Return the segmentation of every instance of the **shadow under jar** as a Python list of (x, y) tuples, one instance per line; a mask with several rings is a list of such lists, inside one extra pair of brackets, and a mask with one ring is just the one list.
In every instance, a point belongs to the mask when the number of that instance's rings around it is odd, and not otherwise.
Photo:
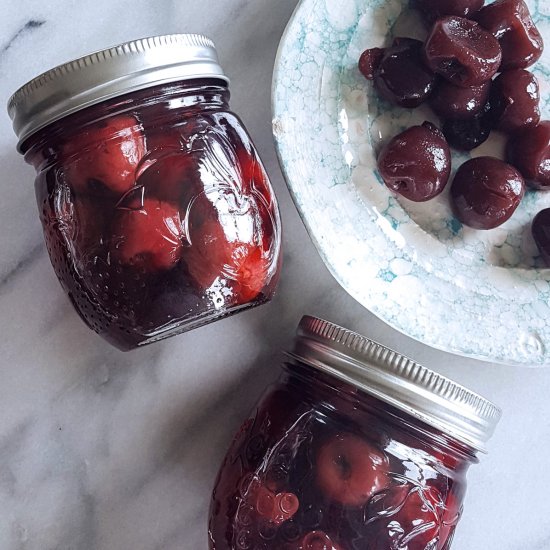
[(449, 550), (462, 510), (468, 467), (477, 462), (476, 454), (484, 448), (500, 417), (499, 408), (459, 385), (366, 338), (320, 319), (303, 317), (294, 349), (278, 381), (268, 389), (235, 438), (219, 472), (211, 502), (209, 537), (210, 549), (216, 550)]
[(21, 88), (10, 100), (9, 111), (20, 139), (19, 150), (37, 170), (36, 195), (48, 251), (56, 274), (74, 306), (87, 325), (122, 350), (130, 349), (176, 334), (233, 313), (268, 301), (273, 295), (280, 271), (281, 229), (277, 203), (267, 175), (242, 122), (229, 109), (228, 81), (219, 65), (213, 43), (199, 35), (172, 35), (131, 42), (69, 63), (45, 73)]

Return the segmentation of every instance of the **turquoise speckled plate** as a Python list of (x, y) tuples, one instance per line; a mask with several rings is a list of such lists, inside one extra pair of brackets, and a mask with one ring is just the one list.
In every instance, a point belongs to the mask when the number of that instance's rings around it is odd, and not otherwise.
[[(550, 270), (543, 269), (530, 233), (530, 221), (538, 210), (550, 206), (550, 193), (528, 192), (516, 214), (501, 228), (484, 232), (466, 228), (450, 213), (448, 191), (430, 203), (416, 204), (392, 195), (382, 183), (376, 169), (376, 154), (383, 142), (409, 126), (434, 118), (428, 109), (400, 110), (380, 100), (357, 70), (357, 60), (364, 49), (388, 43), (392, 35), (422, 37), (423, 29), (415, 13), (406, 8), (407, 0), (302, 0), (285, 32), (276, 63), (273, 92), (274, 133), (281, 162), (291, 193), (315, 244), (335, 278), (359, 302), (390, 325), (416, 339), (443, 350), (488, 361), (529, 366), (550, 365)], [(540, 79), (544, 118), (550, 118), (550, 38), (548, 48), (534, 70)], [(550, 37), (550, 1), (527, 1), (543, 36)], [(504, 137), (496, 135), (475, 151), (474, 155), (502, 154)], [(454, 168), (469, 155), (454, 154)]]

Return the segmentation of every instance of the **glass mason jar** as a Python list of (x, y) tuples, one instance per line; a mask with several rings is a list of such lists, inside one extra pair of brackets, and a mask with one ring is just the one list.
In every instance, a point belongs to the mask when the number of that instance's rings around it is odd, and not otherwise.
[(210, 549), (215, 550), (449, 550), (466, 491), (466, 473), (492, 433), (500, 417), (499, 408), (459, 385), (366, 338), (322, 320), (306, 317), (301, 322), (295, 346), (279, 380), (268, 389), (235, 438), (219, 472), (212, 498), (209, 528)]
[(240, 119), (229, 110), (229, 88), (212, 41), (197, 35), (170, 35), (131, 42), (57, 67), (23, 86), (10, 100), (9, 109), (25, 160), (36, 168), (36, 195), (48, 251), (56, 274), (74, 306), (87, 325), (122, 350), (135, 348), (267, 301), (273, 296), (280, 269), (281, 228), (276, 198), (257, 153)]

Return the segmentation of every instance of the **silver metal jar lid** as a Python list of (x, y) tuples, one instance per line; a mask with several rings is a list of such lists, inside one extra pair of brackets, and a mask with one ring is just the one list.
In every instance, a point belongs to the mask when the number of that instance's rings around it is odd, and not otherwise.
[(31, 135), (53, 122), (85, 108), (127, 93), (166, 83), (197, 78), (214, 78), (228, 81), (219, 62), (214, 43), (205, 36), (194, 34), (175, 34), (139, 39), (87, 55), (54, 68), (33, 79), (13, 94), (8, 103), (8, 113), (13, 122), (13, 127), (20, 144)]
[(305, 316), (300, 323), (294, 348), (290, 356), (340, 379), (419, 419), (479, 451), (486, 452), (485, 445), (492, 435), (501, 416), (501, 410), (489, 401), (445, 377), (418, 364), (410, 359), (363, 336), (321, 319)]

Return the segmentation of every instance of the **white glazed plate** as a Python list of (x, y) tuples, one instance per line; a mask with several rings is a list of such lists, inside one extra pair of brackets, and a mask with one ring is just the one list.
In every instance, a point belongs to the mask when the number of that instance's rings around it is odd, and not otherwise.
[[(274, 133), (281, 163), (291, 193), (313, 240), (334, 277), (359, 302), (394, 328), (435, 348), (488, 361), (528, 366), (550, 366), (550, 269), (544, 269), (530, 233), (530, 223), (537, 211), (550, 206), (550, 193), (529, 191), (515, 215), (502, 227), (489, 231), (478, 231), (465, 227), (453, 216), (449, 204), (448, 190), (431, 202), (416, 204), (392, 194), (383, 184), (376, 168), (376, 155), (382, 143), (408, 127), (426, 120), (438, 121), (427, 108), (408, 110), (393, 107), (381, 100), (356, 68), (362, 50), (387, 44), (393, 35), (422, 38), (422, 28), (414, 12), (406, 8), (407, 0), (302, 0), (283, 36), (275, 68), (273, 93)], [(532, 68), (540, 80), (543, 118), (550, 119), (550, 3), (546, 0), (527, 0), (532, 14), (548, 45), (541, 60)], [(504, 137), (497, 134), (471, 154), (503, 156)], [(454, 170), (470, 155), (454, 153)]]

